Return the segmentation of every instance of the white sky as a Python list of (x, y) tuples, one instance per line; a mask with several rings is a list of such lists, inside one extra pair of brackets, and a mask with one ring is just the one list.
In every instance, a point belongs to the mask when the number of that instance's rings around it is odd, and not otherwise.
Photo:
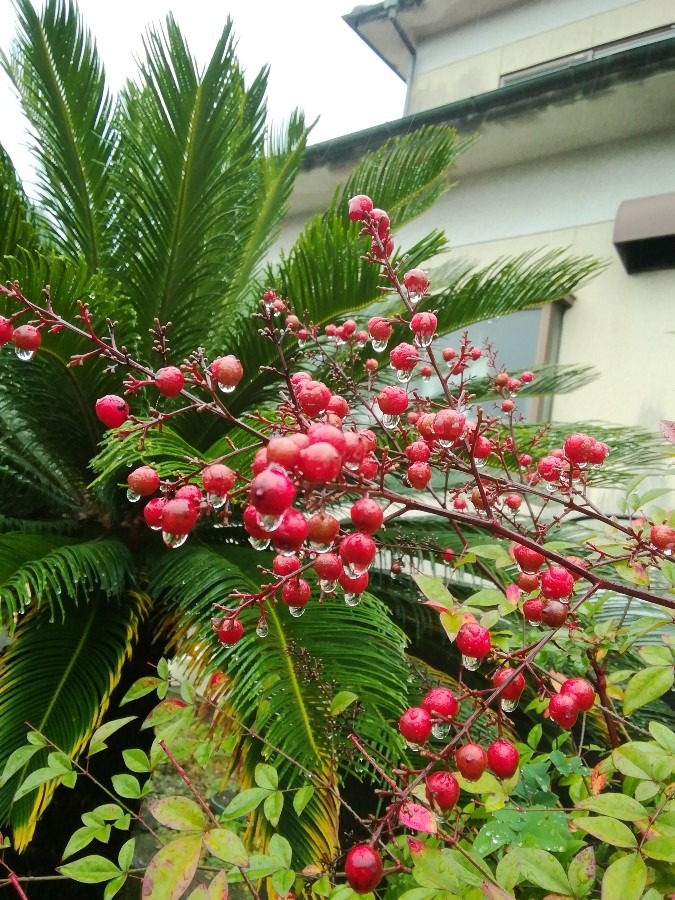
[[(79, 0), (79, 7), (98, 44), (112, 90), (116, 90), (135, 69), (134, 58), (142, 52), (141, 36), (148, 24), (160, 22), (169, 11), (173, 13), (199, 63), (204, 66), (228, 15), (233, 18), (240, 60), (251, 77), (267, 62), (271, 65), (268, 100), (271, 119), (282, 120), (297, 105), (305, 111), (308, 121), (321, 117), (311, 136), (312, 143), (400, 117), (403, 109), (405, 87), (402, 81), (372, 52), (340, 18), (359, 2), (348, 0), (111, 0)], [(0, 139), (24, 177), (29, 178), (29, 160), (20, 112), (3, 71), (0, 75)], [(16, 28), (12, 0), (0, 0), (0, 47), (7, 53)]]

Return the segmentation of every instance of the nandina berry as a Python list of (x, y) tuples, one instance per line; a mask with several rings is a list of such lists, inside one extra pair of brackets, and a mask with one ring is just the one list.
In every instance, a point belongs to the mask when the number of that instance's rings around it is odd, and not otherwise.
[(326, 408), (327, 412), (331, 412), (338, 416), (342, 419), (349, 413), (349, 406), (346, 400), (341, 396), (337, 394), (333, 394), (330, 399)]
[(334, 480), (339, 476), (342, 464), (342, 456), (331, 443), (320, 442), (311, 445), (300, 452), (298, 468), (303, 477), (308, 481), (317, 484), (325, 484)]
[(296, 492), (295, 486), (285, 473), (270, 468), (255, 476), (251, 483), (249, 490), (249, 501), (262, 516), (280, 516), (292, 505)]
[(285, 511), (278, 527), (270, 534), (274, 548), (277, 553), (288, 553), (299, 550), (308, 536), (308, 524), (303, 514), (294, 508), (290, 508)]
[(143, 466), (134, 470), (128, 475), (127, 480), (129, 487), (132, 492), (141, 496), (148, 496), (154, 493), (158, 488), (160, 484), (160, 479), (156, 470), (149, 466)]
[(416, 342), (423, 346), (428, 346), (432, 339), (437, 327), (437, 319), (436, 315), (430, 312), (418, 312), (411, 317), (410, 328), (414, 333)]
[(243, 634), (243, 624), (237, 619), (227, 618), (222, 621), (221, 626), (217, 633), (218, 640), (224, 644), (232, 645), (238, 642)]
[(361, 533), (349, 534), (340, 542), (339, 551), (343, 564), (350, 575), (361, 574), (369, 569), (375, 557), (377, 550), (377, 545), (370, 535)]
[(527, 384), (531, 383), (534, 379), (534, 373), (528, 370), (525, 371), (520, 374), (520, 379), (523, 383)]
[(185, 498), (175, 498), (166, 502), (163, 509), (161, 523), (162, 530), (168, 534), (175, 535), (184, 535), (189, 533), (196, 524), (198, 516), (198, 510), (192, 502)]
[(153, 529), (157, 529), (161, 528), (163, 510), (167, 502), (165, 498), (159, 497), (151, 500), (146, 504), (143, 510), (144, 519), (147, 525)]
[(574, 580), (571, 574), (565, 569), (559, 566), (552, 566), (541, 573), (541, 593), (547, 599), (552, 599), (557, 600), (569, 597), (574, 587)]
[(498, 739), (489, 746), (487, 752), (487, 759), (489, 768), (497, 778), (504, 780), (512, 777), (518, 769), (519, 759), (519, 755), (518, 751), (514, 745), (508, 741), (503, 739)]
[(427, 462), (431, 455), (431, 451), (428, 444), (424, 441), (420, 440), (416, 440), (407, 446), (405, 450), (405, 454), (407, 458), (411, 463), (420, 462)]
[(376, 398), (379, 407), (382, 413), (386, 415), (397, 416), (402, 414), (408, 407), (408, 395), (404, 388), (395, 385), (391, 385), (384, 388)]
[(301, 448), (298, 445), (291, 437), (276, 437), (271, 439), (267, 447), (267, 459), (268, 463), (279, 465), (289, 471), (293, 469), (298, 462)]
[(532, 458), (530, 454), (524, 453), (519, 456), (518, 460), (521, 468), (526, 468), (532, 464)]
[(426, 273), (422, 269), (416, 268), (410, 270), (404, 274), (403, 279), (404, 285), (410, 294), (422, 294), (427, 291), (429, 284), (429, 279)]
[(341, 457), (344, 453), (346, 448), (345, 434), (341, 429), (326, 423), (321, 422), (312, 424), (307, 431), (307, 435), (310, 445), (321, 443), (327, 443), (334, 447)]
[(343, 569), (338, 577), (338, 581), (345, 594), (353, 594), (360, 595), (368, 588), (369, 579), (368, 571), (354, 577), (349, 576)]
[(302, 371), (292, 373), (291, 378), (291, 382), (294, 386), (298, 386), (301, 382), (306, 381), (312, 380), (311, 376), (308, 372)]
[(379, 364), (377, 360), (373, 358), (369, 358), (364, 362), (364, 367), (367, 372), (371, 374), (375, 372), (379, 368)]
[(502, 401), (501, 406), (501, 410), (506, 413), (511, 413), (515, 407), (515, 402), (511, 399), (507, 398)]
[(443, 409), (435, 415), (433, 422), (433, 432), (435, 436), (442, 440), (450, 441), (458, 439), (463, 433), (466, 423), (466, 419), (464, 415), (456, 410), (448, 409)]
[(370, 213), (373, 208), (373, 202), (367, 195), (357, 195), (348, 200), (348, 216), (353, 221), (361, 221), (367, 213)]
[(530, 574), (521, 572), (518, 577), (516, 582), (518, 587), (526, 593), (532, 593), (539, 588), (539, 574)]
[(431, 734), (432, 726), (432, 720), (428, 711), (420, 707), (410, 707), (404, 713), (399, 720), (399, 731), (406, 740), (412, 743), (419, 744), (423, 743), (428, 739)]
[(364, 432), (358, 432), (348, 431), (344, 432), (345, 446), (345, 450), (343, 456), (343, 464), (352, 471), (357, 470), (365, 459), (368, 447), (368, 442), (364, 437)]
[(387, 342), (392, 333), (393, 328), (390, 322), (382, 317), (373, 317), (367, 322), (368, 331), (372, 340), (376, 342)]
[(417, 490), (424, 490), (427, 486), (432, 476), (432, 470), (428, 463), (424, 462), (415, 462), (407, 469), (406, 474), (407, 479), (411, 486)]
[(342, 327), (345, 337), (349, 338), (353, 336), (356, 331), (358, 326), (356, 321), (350, 318), (343, 323), (341, 327)]
[(337, 581), (343, 572), (342, 562), (336, 554), (332, 553), (324, 553), (317, 556), (313, 564), (314, 570), (319, 578), (326, 581)]
[(296, 395), (298, 403), (303, 412), (312, 417), (317, 416), (325, 411), (332, 395), (330, 390), (324, 383), (312, 380), (304, 380), (296, 385)]
[(594, 439), (586, 434), (580, 433), (575, 433), (568, 436), (564, 443), (564, 452), (567, 459), (576, 464), (584, 464), (590, 461)]
[(302, 607), (306, 605), (309, 599), (311, 592), (310, 586), (307, 581), (301, 578), (296, 578), (288, 581), (283, 585), (281, 598), (283, 603), (289, 606), (296, 607)]
[(459, 798), (460, 790), (459, 785), (456, 778), (448, 772), (441, 771), (431, 773), (427, 778), (425, 785), (426, 796), (429, 803), (444, 812), (451, 810), (456, 804)]
[(461, 626), (457, 634), (456, 641), (457, 646), (460, 652), (465, 656), (481, 659), (488, 654), (491, 648), (491, 641), (490, 632), (485, 628), (475, 623), (467, 623)]
[(565, 729), (571, 729), (576, 722), (580, 708), (576, 696), (570, 693), (568, 694), (559, 693), (552, 696), (549, 702), (548, 711), (549, 717), (561, 727)]
[(675, 550), (675, 528), (662, 524), (656, 524), (651, 527), (650, 532), (650, 540), (653, 546), (662, 552), (671, 553)]
[(458, 510), (465, 510), (467, 505), (466, 498), (459, 496), (453, 500), (453, 507)]
[(375, 478), (379, 470), (379, 464), (377, 459), (374, 455), (370, 454), (364, 458), (364, 460), (358, 470), (358, 474), (364, 479), (371, 480)]
[(377, 229), (380, 239), (384, 241), (388, 233), (390, 226), (390, 219), (387, 213), (383, 210), (377, 208), (371, 209), (370, 216), (371, 220)]
[(592, 465), (601, 465), (608, 456), (610, 451), (608, 446), (604, 442), (593, 440), (589, 461)]
[(522, 499), (519, 495), (515, 494), (509, 494), (505, 499), (505, 503), (508, 508), (516, 512), (520, 507), (522, 503)]
[(183, 388), (185, 383), (185, 379), (183, 374), (179, 367), (169, 366), (161, 368), (156, 372), (155, 379), (155, 384), (160, 393), (165, 397), (170, 398), (177, 396)]
[(478, 436), (475, 441), (475, 443), (471, 440), (470, 445), (471, 452), (475, 459), (483, 460), (488, 458), (492, 452), (493, 448), (492, 442), (487, 438), (483, 436)]
[(543, 480), (551, 484), (559, 481), (563, 470), (563, 464), (561, 459), (552, 455), (548, 455), (539, 460), (537, 467), (537, 471)]
[(401, 371), (408, 371), (414, 368), (420, 359), (419, 352), (414, 345), (406, 343), (400, 343), (391, 350), (389, 356), (392, 368)]
[(468, 354), (473, 361), (476, 361), (481, 358), (482, 352), (480, 348), (476, 347), (472, 347), (468, 349)]
[(115, 428), (121, 426), (127, 419), (129, 415), (129, 409), (128, 405), (124, 399), (115, 395), (107, 395), (96, 400), (95, 411), (96, 415), (103, 424), (109, 428)]
[(10, 320), (0, 315), (0, 348), (11, 341), (14, 329)]
[(192, 504), (197, 511), (201, 504), (203, 497), (201, 489), (196, 485), (192, 484), (188, 484), (178, 489), (175, 493), (174, 498), (186, 500)]
[(557, 600), (550, 599), (544, 602), (541, 611), (541, 621), (550, 627), (555, 628), (559, 627), (566, 621), (568, 613), (568, 606)]
[(300, 324), (300, 320), (295, 314), (291, 314), (287, 316), (286, 315), (285, 324), (287, 328), (293, 331), (297, 329)]
[[(525, 680), (522, 673), (518, 673), (508, 685), (502, 689), (499, 696), (505, 700), (518, 700), (523, 692), (525, 685)], [(493, 674), (493, 684), (495, 688), (501, 687), (513, 674), (513, 670), (508, 667), (504, 667)]]
[(229, 355), (216, 358), (211, 364), (210, 369), (213, 379), (221, 386), (231, 389), (237, 386), (243, 377), (243, 368), (241, 363), (234, 355)]
[(455, 553), (452, 548), (445, 548), (442, 553), (442, 559), (446, 562), (450, 562), (454, 559)]
[(457, 351), (453, 348), (447, 347), (442, 350), (442, 357), (445, 362), (449, 363), (454, 360), (457, 356)]
[(270, 535), (269, 531), (265, 527), (258, 512), (254, 506), (250, 505), (245, 508), (243, 514), (243, 524), (246, 531), (253, 540), (265, 540), (269, 539)]
[(257, 450), (251, 464), (251, 471), (254, 476), (259, 474), (268, 468), (269, 462), (267, 455), (267, 449), (264, 447)]
[(207, 494), (218, 495), (222, 496), (228, 493), (234, 485), (236, 480), (236, 475), (229, 467), (223, 464), (216, 463), (205, 467), (202, 471), (201, 478), (203, 487)]
[(350, 515), (353, 524), (359, 531), (369, 534), (373, 534), (381, 527), (383, 520), (383, 511), (377, 502), (373, 499), (364, 497), (354, 503), (351, 508)]
[(585, 712), (590, 710), (594, 704), (595, 700), (595, 691), (591, 684), (583, 678), (578, 677), (565, 680), (562, 685), (560, 691), (560, 695), (569, 695), (574, 697), (580, 710)]
[(455, 763), (460, 774), (468, 781), (477, 781), (482, 775), (487, 767), (488, 761), (486, 752), (480, 745), (473, 743), (468, 743), (457, 749), (455, 753)]
[[(588, 567), (587, 562), (583, 559), (577, 556), (571, 555), (565, 557), (568, 562), (580, 567), (580, 568), (585, 569)], [(575, 582), (579, 581), (583, 576), (574, 572), (570, 571), (570, 574)]]
[(502, 371), (496, 375), (494, 380), (495, 386), (499, 388), (503, 388), (507, 386), (509, 381), (509, 375), (507, 371)]
[(537, 573), (545, 561), (545, 557), (540, 553), (528, 547), (519, 544), (515, 544), (512, 549), (512, 554), (517, 564), (523, 572), (530, 574)]
[(433, 374), (433, 368), (428, 365), (423, 365), (420, 369), (420, 374), (422, 378), (427, 380), (430, 379)]
[(523, 604), (523, 614), (528, 621), (536, 623), (541, 622), (542, 618), (542, 612), (544, 601), (539, 598), (526, 600)]
[(459, 709), (459, 704), (453, 692), (447, 688), (441, 687), (436, 687), (427, 692), (422, 701), (422, 708), (431, 714), (436, 714), (446, 719), (453, 718), (457, 713)]
[(357, 894), (366, 894), (374, 891), (381, 880), (383, 871), (383, 863), (378, 853), (371, 847), (367, 845), (358, 845), (350, 849), (345, 862), (345, 874), (350, 888)]
[(14, 329), (12, 339), (14, 344), (17, 349), (28, 351), (35, 351), (40, 347), (42, 339), (40, 331), (35, 327), (31, 325), (21, 325)]
[(325, 512), (315, 513), (308, 521), (308, 537), (311, 544), (315, 545), (328, 547), (334, 542), (338, 535), (340, 528), (339, 521), (333, 516)]
[(416, 424), (420, 437), (430, 442), (434, 440), (435, 436), (433, 426), (435, 417), (435, 413), (424, 413), (418, 417)]
[(295, 555), (282, 555), (278, 554), (273, 559), (272, 566), (272, 570), (274, 574), (280, 577), (288, 576), (299, 570), (301, 565), (299, 558)]
[(509, 391), (513, 394), (517, 392), (522, 386), (522, 384), (520, 380), (516, 378), (509, 378), (507, 386)]

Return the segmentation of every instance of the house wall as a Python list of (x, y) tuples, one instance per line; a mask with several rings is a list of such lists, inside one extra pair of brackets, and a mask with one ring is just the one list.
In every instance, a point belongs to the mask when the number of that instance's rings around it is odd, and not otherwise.
[(408, 113), (418, 112), (499, 88), (499, 76), (675, 22), (675, 3), (671, 0), (577, 0), (540, 0), (444, 33), (422, 43), (418, 48), (415, 72), (407, 103)]

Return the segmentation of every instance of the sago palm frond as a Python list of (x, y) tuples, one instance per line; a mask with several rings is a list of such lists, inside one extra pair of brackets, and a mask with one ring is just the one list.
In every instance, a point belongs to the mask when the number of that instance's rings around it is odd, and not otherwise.
[[(141, 594), (132, 594), (117, 602), (109, 602), (99, 595), (77, 606), (69, 602), (68, 614), (63, 622), (50, 623), (47, 609), (36, 611), (22, 618), (12, 641), (0, 659), (0, 761), (1, 769), (14, 751), (25, 744), (29, 725), (43, 734), (67, 755), (74, 758), (81, 752), (105, 714), (111, 693), (118, 682), (123, 664), (130, 655), (141, 623), (147, 614), (148, 598)], [(16, 790), (31, 773), (45, 766), (53, 747), (48, 746), (35, 753), (0, 790), (0, 822), (12, 825), (14, 836), (13, 845), (20, 853), (31, 839), (38, 818), (50, 801), (54, 788), (54, 781), (45, 783), (12, 803)]]
[[(286, 802), (278, 828), (293, 844), (295, 865), (331, 858), (336, 848), (337, 808), (335, 795), (342, 777), (349, 771), (363, 775), (359, 762), (349, 753), (342, 721), (330, 715), (331, 699), (342, 690), (357, 694), (356, 721), (349, 724), (388, 757), (400, 754), (400, 738), (393, 726), (406, 704), (408, 666), (404, 657), (405, 637), (390, 619), (382, 603), (367, 594), (358, 607), (348, 608), (339, 598), (327, 600), (319, 607), (311, 602), (301, 619), (293, 619), (281, 604), (268, 611), (269, 634), (264, 640), (255, 636), (256, 612), (244, 612), (241, 617), (247, 632), (235, 648), (220, 646), (210, 626), (214, 603), (228, 604), (231, 590), (258, 590), (252, 575), (257, 564), (269, 564), (271, 558), (227, 544), (218, 550), (197, 546), (178, 556), (167, 554), (151, 576), (150, 591), (165, 600), (169, 610), (181, 615), (174, 641), (191, 647), (195, 667), (203, 671), (225, 670), (230, 683), (225, 706), (241, 739), (235, 758), (240, 786), (252, 786), (256, 764), (265, 760), (277, 765), (283, 789), (293, 791), (310, 782), (317, 788), (301, 817)], [(250, 826), (258, 845), (267, 841), (272, 832), (260, 812)], [(311, 782), (275, 748), (314, 774)], [(248, 736), (247, 729), (254, 729), (273, 749)]]
[(10, 61), (5, 60), (5, 67), (19, 93), (24, 111), (34, 132), (34, 154), (37, 163), (42, 204), (49, 214), (56, 243), (63, 253), (72, 257), (83, 254), (92, 273), (105, 257), (111, 198), (111, 190), (108, 167), (114, 144), (111, 128), (113, 105), (106, 88), (103, 68), (94, 41), (71, 0), (48, 0), (39, 14), (30, 0), (16, 0), (19, 31)]
[(4, 148), (0, 144), (0, 260), (5, 256), (14, 253), (19, 246), (29, 249), (34, 249), (36, 245), (36, 229), (32, 220), (34, 215), (13, 165)]

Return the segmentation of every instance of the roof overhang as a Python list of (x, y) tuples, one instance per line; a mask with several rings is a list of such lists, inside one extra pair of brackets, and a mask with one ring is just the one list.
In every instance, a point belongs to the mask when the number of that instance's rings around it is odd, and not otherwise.
[(615, 222), (613, 242), (628, 274), (641, 272), (675, 268), (675, 193), (665, 194), (624, 201), (619, 208)]

